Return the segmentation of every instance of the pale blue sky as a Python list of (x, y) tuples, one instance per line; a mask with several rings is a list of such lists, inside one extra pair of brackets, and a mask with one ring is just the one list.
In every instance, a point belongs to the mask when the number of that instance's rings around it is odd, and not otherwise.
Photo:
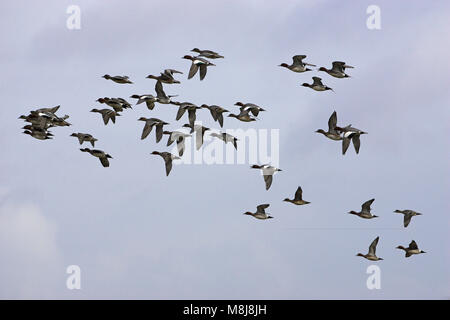
[[(0, 31), (2, 42), (0, 57), (2, 102), (0, 136), (3, 153), (0, 159), (0, 298), (275, 299), (385, 299), (450, 298), (448, 193), (449, 187), (449, 61), (450, 7), (448, 2), (286, 1), (280, 8), (280, 1), (50, 1), (32, 2), (20, 0), (0, 2)], [(99, 116), (89, 112), (103, 96), (128, 98), (132, 94), (153, 93), (154, 81), (144, 78), (168, 68), (182, 70), (181, 84), (164, 86), (168, 94), (179, 94), (178, 100), (220, 105), (232, 111), (235, 101), (253, 102), (266, 108), (256, 123), (246, 124), (226, 117), (224, 128), (280, 129), (280, 167), (284, 170), (275, 176), (271, 189), (266, 192), (261, 176), (247, 165), (175, 165), (169, 177), (165, 176), (162, 159), (149, 154), (154, 150), (164, 151), (166, 138), (156, 146), (153, 134), (142, 142), (140, 116), (161, 118), (171, 123), (170, 129), (177, 129), (175, 106), (158, 106), (151, 112), (141, 105), (123, 113), (114, 126), (104, 126)], [(356, 67), (350, 70), (351, 79), (336, 79), (321, 73), (324, 82), (337, 92), (315, 92), (299, 85), (318, 73), (295, 74), (277, 66), (297, 54), (307, 54), (307, 61), (328, 68), (333, 60), (342, 60)], [(72, 127), (53, 128), (54, 140), (41, 142), (21, 133), (23, 124), (17, 117), (36, 108), (61, 104), (60, 115), (69, 114)], [(359, 156), (352, 148), (342, 157), (341, 145), (313, 132), (326, 127), (331, 111), (336, 110), (339, 124), (350, 124), (370, 133), (362, 138)], [(204, 81), (186, 79), (190, 62), (180, 58), (194, 47), (213, 49), (226, 57), (209, 70)], [(382, 271), (381, 290), (366, 289), (366, 268), (373, 263), (355, 256), (359, 251), (365, 253), (374, 237), (381, 236), (376, 253), (386, 260), (376, 263)], [(89, 132), (99, 139), (95, 146), (113, 155), (110, 168), (103, 169), (97, 159), (79, 151), (78, 141), (69, 135), (73, 132)], [(82, 273), (82, 290), (68, 290), (65, 285), (67, 265), (80, 265)], [(381, 6), (381, 30), (366, 29), (366, 7), (372, 3)], [(374, 197), (373, 212), (381, 218), (368, 221), (346, 214)], [(66, 29), (66, 8), (73, 3), (81, 7), (81, 30)], [(260, 221), (241, 214), (263, 203), (270, 203), (269, 211), (276, 219)], [(406, 245), (413, 239), (428, 253), (406, 259), (396, 245)], [(401, 216), (393, 213), (394, 209), (413, 209), (423, 213), (404, 230)], [(300, 184), (310, 205), (297, 207), (280, 200), (292, 196)], [(135, 85), (118, 85), (100, 78), (104, 73), (129, 75)], [(217, 128), (207, 110), (200, 110), (197, 117), (207, 126)]]

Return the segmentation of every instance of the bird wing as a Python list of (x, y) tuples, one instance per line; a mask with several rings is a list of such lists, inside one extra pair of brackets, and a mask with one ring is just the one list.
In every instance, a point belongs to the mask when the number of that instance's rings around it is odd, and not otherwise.
[(182, 119), (181, 118), (184, 114), (186, 110), (187, 109), (183, 106), (180, 106), (179, 108), (176, 116), (176, 120)]
[(360, 134), (355, 134), (352, 138), (352, 143), (353, 141), (354, 148), (357, 154), (359, 153), (360, 145)]
[(296, 55), (292, 57), (293, 60), (293, 64), (296, 65), (304, 65), (302, 61), (302, 60), (306, 58), (306, 55)]
[(191, 79), (196, 74), (198, 70), (198, 66), (196, 64), (192, 63), (189, 71), (188, 78), (189, 79)]
[(160, 98), (167, 98), (167, 97), (163, 89), (163, 87), (161, 81), (158, 80), (155, 85), (155, 90), (157, 94), (157, 97)]
[(177, 147), (179, 155), (180, 156), (182, 156), (184, 152), (185, 145), (184, 141), (184, 138), (185, 137), (181, 136), (177, 139)]
[(163, 156), (164, 162), (165, 160), (166, 176), (168, 176), (172, 168), (172, 159), (170, 155), (170, 153), (168, 156), (166, 155)]
[(344, 156), (348, 148), (350, 143), (350, 139), (344, 136), (343, 138), (342, 149), (342, 153)]
[(188, 115), (189, 123), (192, 125), (194, 125), (196, 118), (196, 113), (195, 109), (189, 109), (188, 111)]
[(102, 116), (104, 124), (107, 125), (108, 122), (110, 118), (111, 118), (111, 119), (113, 122), (114, 124), (115, 120), (115, 119), (112, 118), (111, 113), (107, 113), (106, 112), (102, 113)]
[(149, 110), (153, 110), (154, 106), (155, 106), (154, 101), (148, 100), (144, 101), (146, 102), (147, 107)]
[(367, 201), (362, 204), (362, 212), (366, 212), (370, 213), (371, 208), (370, 207), (372, 203), (373, 203), (375, 199), (372, 199)]
[(156, 126), (156, 142), (158, 142), (162, 139), (163, 133), (163, 123), (158, 123)]
[(336, 132), (335, 130), (337, 123), (337, 114), (335, 110), (330, 117), (328, 122), (329, 132)]
[(268, 190), (270, 187), (272, 183), (273, 177), (272, 175), (263, 175), (266, 186), (266, 190)]
[(332, 61), (332, 69), (336, 71), (344, 73), (344, 70), (345, 62), (338, 61), (334, 61), (333, 63)]
[(221, 127), (223, 127), (223, 123), (224, 119), (223, 118), (223, 114), (221, 113), (217, 113), (217, 117), (216, 115), (217, 120), (219, 123)]
[(202, 129), (198, 130), (197, 129), (196, 136), (196, 149), (199, 150), (203, 143), (203, 135), (204, 133)]
[(265, 209), (266, 209), (271, 205), (269, 204), (260, 204), (262, 205), (258, 205), (257, 208), (256, 212), (259, 213), (265, 213)]
[(78, 138), (80, 145), (83, 144), (84, 140), (85, 142), (85, 137), (83, 135), (79, 135)]
[(320, 77), (312, 77), (313, 81), (313, 85), (323, 86), (323, 85), (322, 81)]
[(404, 227), (406, 228), (409, 224), (411, 220), (412, 216), (411, 214), (404, 214)]
[(104, 168), (105, 167), (109, 167), (109, 163), (108, 158), (104, 157), (99, 157), (100, 161)]
[(199, 66), (200, 70), (200, 80), (203, 80), (205, 78), (207, 71), (207, 66), (202, 64), (202, 65)]
[(379, 238), (378, 236), (374, 241), (373, 239), (373, 241), (369, 247), (369, 254), (371, 255), (375, 255), (376, 253), (376, 248)]
[(412, 250), (417, 250), (418, 248), (417, 244), (413, 239), (411, 243), (410, 243), (408, 248)]
[(147, 120), (143, 129), (142, 135), (141, 136), (141, 140), (145, 139), (150, 133), (152, 131), (153, 125), (148, 121)]
[(297, 200), (302, 200), (302, 188), (299, 186), (295, 194), (294, 199)]

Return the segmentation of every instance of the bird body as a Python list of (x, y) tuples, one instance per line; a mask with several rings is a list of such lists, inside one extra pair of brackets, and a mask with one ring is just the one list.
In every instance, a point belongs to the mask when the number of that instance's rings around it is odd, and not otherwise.
[(369, 247), (369, 251), (367, 254), (363, 254), (359, 253), (356, 255), (359, 256), (366, 258), (368, 260), (372, 261), (376, 261), (383, 260), (383, 259), (376, 256), (376, 247), (379, 240), (379, 237), (375, 238)]
[(294, 198), (295, 199), (291, 199), (293, 200), (287, 198), (282, 201), (284, 201), (292, 203), (296, 205), (302, 205), (309, 204), (310, 202), (303, 200), (302, 195), (302, 188), (299, 186), (296, 191)]
[(362, 208), (360, 212), (350, 211), (347, 213), (351, 214), (356, 215), (362, 218), (366, 219), (370, 219), (378, 217), (379, 216), (373, 215), (371, 213), (371, 205), (374, 201), (376, 199), (372, 199), (363, 203), (361, 208)]
[(109, 167), (109, 163), (108, 159), (113, 157), (101, 150), (95, 149), (83, 148), (85, 149), (79, 149), (83, 152), (87, 152), (91, 154), (93, 156), (99, 158), (100, 161), (104, 168), (105, 167)]
[(255, 213), (249, 212), (248, 211), (243, 214), (246, 215), (250, 215), (257, 219), (264, 220), (274, 218), (264, 211), (264, 210), (270, 206), (269, 204), (262, 204), (257, 206), (257, 209)]

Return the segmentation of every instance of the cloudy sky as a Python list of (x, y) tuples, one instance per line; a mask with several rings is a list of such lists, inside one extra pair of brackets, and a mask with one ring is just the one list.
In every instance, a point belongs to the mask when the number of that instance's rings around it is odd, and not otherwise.
[[(448, 43), (450, 8), (448, 1), (423, 2), (361, 1), (254, 1), (39, 1), (9, 0), (0, 2), (1, 68), (0, 88), (2, 99), (0, 137), (3, 152), (0, 161), (0, 298), (117, 299), (411, 299), (450, 298), (449, 210), (449, 126), (450, 48)], [(279, 167), (284, 170), (275, 176), (272, 187), (266, 192), (261, 174), (245, 164), (179, 164), (166, 178), (162, 158), (150, 155), (153, 150), (170, 151), (164, 140), (156, 145), (153, 132), (146, 140), (139, 140), (143, 124), (138, 117), (157, 117), (171, 123), (168, 129), (178, 129), (186, 120), (175, 121), (176, 106), (159, 105), (151, 112), (142, 104), (124, 112), (114, 125), (104, 126), (99, 115), (88, 111), (99, 106), (94, 100), (103, 96), (128, 98), (132, 94), (154, 93), (154, 80), (144, 78), (149, 74), (157, 74), (167, 67), (183, 71), (180, 84), (164, 86), (165, 91), (183, 101), (220, 105), (236, 113), (235, 101), (253, 102), (267, 109), (251, 124), (226, 117), (224, 129), (243, 129), (279, 130)], [(356, 68), (348, 70), (351, 79), (335, 79), (321, 72), (322, 81), (336, 92), (318, 92), (299, 86), (319, 74), (315, 71), (297, 74), (276, 66), (297, 54), (307, 54), (307, 62), (329, 67), (334, 60), (342, 60)], [(39, 141), (21, 133), (22, 121), (16, 118), (32, 109), (61, 105), (58, 115), (68, 114), (72, 126), (53, 128), (54, 140)], [(333, 109), (337, 111), (339, 125), (351, 124), (370, 133), (362, 137), (360, 155), (356, 155), (352, 146), (344, 157), (339, 144), (313, 131), (324, 128)], [(191, 62), (180, 58), (195, 47), (221, 52), (226, 59), (215, 60), (204, 81), (186, 79)], [(96, 146), (112, 155), (110, 168), (103, 168), (97, 159), (79, 151), (80, 147), (72, 132), (89, 132), (99, 139)], [(66, 289), (66, 267), (77, 264), (81, 269), (81, 290)], [(346, 213), (374, 197), (372, 208), (378, 219), (364, 220)], [(377, 4), (381, 11), (381, 30), (369, 30), (366, 25), (368, 5)], [(367, 268), (374, 263), (381, 269), (381, 290), (367, 289)], [(371, 240), (380, 235), (377, 254), (386, 260), (373, 263), (355, 255), (359, 252), (366, 253)], [(78, 5), (81, 11), (81, 30), (71, 30), (66, 27), (69, 5)], [(242, 214), (263, 203), (271, 203), (268, 210), (274, 219), (261, 221)], [(396, 245), (407, 245), (413, 238), (426, 253), (406, 259)], [(299, 184), (311, 205), (297, 207), (281, 200), (293, 196)], [(396, 209), (411, 209), (424, 213), (404, 229), (401, 215), (392, 213)], [(105, 74), (130, 76), (134, 85), (119, 85), (101, 78)], [(197, 119), (210, 128), (218, 128), (207, 110), (199, 110)]]

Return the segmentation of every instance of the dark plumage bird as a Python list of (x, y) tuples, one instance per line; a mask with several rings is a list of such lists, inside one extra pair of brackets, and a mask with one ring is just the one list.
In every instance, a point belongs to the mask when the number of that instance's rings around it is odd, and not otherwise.
[(168, 125), (170, 123), (168, 123), (156, 118), (149, 118), (141, 117), (137, 120), (140, 121), (144, 121), (145, 123), (141, 137), (141, 140), (145, 139), (150, 133), (151, 132), (153, 127), (155, 126), (156, 128), (156, 142), (160, 141), (163, 135), (163, 127), (164, 125)]
[(213, 59), (224, 58), (224, 57), (216, 52), (209, 50), (201, 50), (197, 48), (195, 48), (190, 51), (195, 52), (201, 57), (204, 57), (209, 59)]
[(404, 247), (400, 245), (395, 248), (403, 250), (405, 251), (405, 256), (406, 258), (411, 256), (412, 255), (417, 254), (426, 253), (426, 252), (419, 249), (416, 242), (413, 239), (412, 241), (407, 248)]
[(90, 111), (93, 112), (99, 113), (101, 114), (105, 125), (107, 125), (110, 119), (113, 123), (115, 123), (116, 117), (121, 115), (113, 110), (107, 109), (95, 109), (95, 108)]
[(154, 151), (150, 154), (162, 156), (161, 157), (164, 159), (166, 171), (166, 176), (168, 176), (172, 168), (172, 161), (176, 159), (180, 159), (179, 157), (172, 154), (168, 152), (162, 152)]
[(313, 81), (313, 84), (303, 83), (302, 86), (311, 88), (312, 89), (316, 91), (324, 91), (329, 90), (333, 91), (333, 89), (327, 86), (322, 83), (322, 79), (319, 77), (312, 77)]
[(223, 128), (223, 113), (228, 112), (230, 112), (229, 111), (219, 106), (215, 105), (211, 105), (209, 106), (205, 104), (202, 104), (201, 106), (202, 108), (206, 108), (210, 111), (211, 115), (215, 121), (219, 122), (221, 128), (222, 126)]
[(181, 102), (183, 103), (177, 102), (171, 102), (171, 104), (179, 106), (178, 113), (177, 111), (176, 119), (177, 121), (181, 119), (181, 118), (187, 110), (188, 111), (188, 115), (189, 123), (192, 127), (194, 125), (196, 118), (196, 110), (201, 109), (203, 107), (199, 107), (192, 103), (188, 102)]
[(95, 138), (90, 134), (82, 133), (72, 133), (71, 136), (76, 137), (78, 138), (79, 142), (80, 145), (84, 143), (86, 141), (91, 143), (92, 147), (95, 147), (95, 141), (99, 140)]
[(135, 94), (135, 95), (130, 96), (130, 98), (137, 99), (136, 105), (140, 104), (144, 102), (145, 102), (147, 107), (149, 110), (153, 110), (155, 103), (157, 100), (157, 98), (150, 94), (140, 95)]
[(302, 188), (299, 186), (296, 191), (294, 198), (294, 199), (285, 198), (283, 201), (290, 202), (296, 205), (303, 205), (311, 203), (302, 199)]
[(256, 117), (258, 116), (259, 112), (266, 111), (266, 110), (257, 105), (252, 103), (248, 103), (236, 102), (235, 105), (245, 109), (242, 110), (249, 111)]
[(99, 158), (100, 161), (104, 168), (105, 167), (109, 167), (109, 163), (108, 158), (112, 158), (110, 155), (101, 150), (85, 148), (83, 149), (79, 149), (83, 152), (87, 152), (96, 157)]
[(288, 65), (287, 63), (283, 63), (278, 66), (284, 67), (294, 72), (301, 73), (306, 71), (310, 71), (313, 70), (306, 67), (307, 66), (311, 66), (316, 67), (316, 65), (311, 64), (301, 61), (307, 57), (306, 55), (296, 55), (292, 57), (293, 61), (292, 65)]
[(367, 134), (367, 132), (354, 128), (350, 125), (347, 126), (343, 128), (338, 127), (334, 128), (337, 129), (337, 130), (344, 133), (343, 134), (342, 153), (344, 156), (350, 144), (350, 141), (352, 141), (354, 146), (355, 151), (358, 155), (360, 147), (360, 136), (363, 134)]
[(271, 205), (269, 204), (260, 204), (262, 205), (258, 205), (257, 208), (256, 212), (254, 213), (248, 211), (243, 214), (246, 215), (250, 215), (254, 217), (255, 218), (263, 220), (274, 218), (264, 211)]
[(156, 100), (158, 103), (163, 104), (168, 104), (171, 102), (171, 98), (174, 97), (178, 96), (176, 95), (166, 95), (166, 94), (163, 89), (162, 83), (161, 81), (157, 81), (155, 85), (155, 90), (157, 95)]
[(257, 169), (261, 169), (262, 171), (266, 187), (266, 189), (267, 191), (270, 187), (272, 183), (273, 178), (273, 174), (279, 171), (283, 171), (281, 169), (271, 166), (267, 164), (263, 164), (265, 165), (252, 165), (251, 168)]
[(357, 256), (360, 256), (365, 258), (371, 261), (374, 261), (383, 260), (383, 259), (376, 256), (376, 248), (379, 238), (378, 236), (377, 238), (373, 240), (373, 241), (369, 247), (369, 251), (368, 253), (364, 255), (365, 254), (358, 253)]
[(182, 57), (184, 59), (191, 60), (191, 65), (188, 76), (188, 79), (190, 79), (195, 76), (195, 75), (200, 68), (200, 80), (202, 80), (205, 78), (207, 71), (207, 67), (211, 66), (215, 66), (216, 65), (203, 58), (199, 57), (193, 57), (189, 55), (184, 55), (186, 56)]
[(393, 212), (398, 213), (400, 213), (404, 215), (404, 227), (406, 228), (409, 224), (413, 216), (423, 215), (421, 213), (411, 210), (398, 210), (398, 209)]
[(107, 74), (102, 77), (108, 80), (111, 80), (117, 83), (122, 84), (130, 84), (134, 83), (130, 81), (128, 76), (111, 76)]
[(229, 117), (233, 117), (243, 122), (248, 122), (255, 121), (257, 120), (249, 115), (250, 109), (247, 109), (246, 111), (245, 107), (240, 106), (240, 113), (238, 114), (233, 114), (231, 113), (227, 116)]
[(181, 82), (174, 78), (173, 74), (176, 73), (182, 74), (182, 72), (172, 69), (165, 69), (164, 72), (160, 73), (160, 76), (149, 75), (145, 78), (153, 79), (168, 84), (178, 84)]
[(348, 68), (355, 68), (353, 67), (348, 65), (347, 66), (345, 62), (338, 61), (334, 61), (333, 63), (332, 61), (332, 68), (330, 69), (324, 68), (326, 67), (321, 67), (317, 70), (322, 71), (323, 71), (334, 77), (339, 78), (346, 78), (351, 77), (345, 73), (345, 69)]
[(320, 133), (332, 140), (338, 141), (343, 139), (342, 138), (337, 130), (336, 131), (337, 125), (337, 115), (335, 110), (330, 117), (328, 121), (328, 131), (324, 131), (323, 129), (319, 129), (315, 132)]
[(371, 206), (375, 199), (371, 199), (363, 203), (361, 208), (362, 208), (360, 212), (350, 211), (349, 210), (349, 214), (357, 215), (358, 216), (365, 219), (370, 219), (378, 217), (379, 216), (373, 215), (371, 213)]

